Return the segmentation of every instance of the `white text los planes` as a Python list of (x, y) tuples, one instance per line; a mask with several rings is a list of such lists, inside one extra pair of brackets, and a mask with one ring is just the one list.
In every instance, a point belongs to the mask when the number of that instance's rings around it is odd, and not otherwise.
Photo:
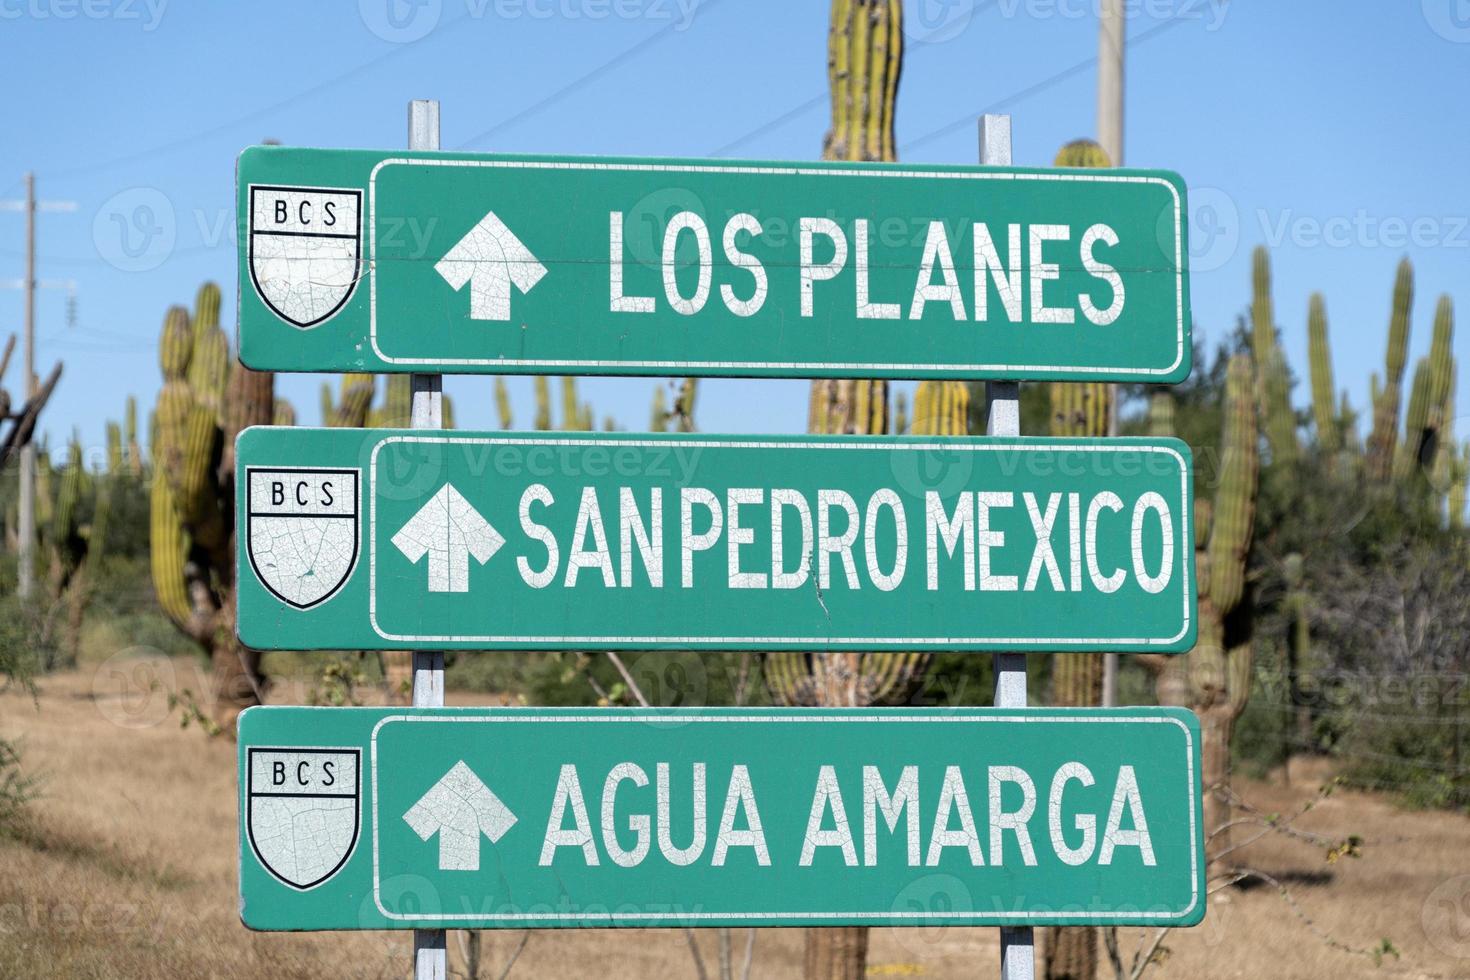
[[(1109, 224), (1010, 223), (993, 226), (981, 220), (954, 228), (939, 220), (927, 222), (920, 245), (908, 259), (910, 290), (880, 297), (873, 283), (875, 244), (894, 237), (884, 222), (856, 219), (845, 226), (829, 217), (801, 217), (794, 232), (799, 252), (798, 296), (774, 298), (783, 310), (798, 304), (801, 318), (813, 318), (819, 306), (837, 299), (818, 295), (836, 287), (819, 285), (852, 270), (851, 298), (857, 319), (920, 320), (932, 305), (957, 321), (1111, 326), (1123, 312), (1127, 299), (1126, 285), (1109, 252), (1121, 239)], [(772, 297), (771, 275), (753, 248), (772, 232), (752, 213), (735, 213), (720, 230), (692, 211), (677, 212), (663, 228), (661, 250), (662, 289), (640, 294), (631, 289), (626, 272), (631, 260), (624, 242), (624, 212), (609, 213), (610, 312), (620, 314), (653, 314), (663, 307), (683, 316), (695, 316), (715, 301), (740, 318), (757, 315)], [(1048, 284), (1061, 278), (1062, 269), (1082, 268), (1094, 288), (1065, 303), (1048, 293)], [(715, 249), (728, 264), (719, 266), (729, 281), (715, 282)], [(681, 271), (681, 254), (695, 257), (693, 274)]]

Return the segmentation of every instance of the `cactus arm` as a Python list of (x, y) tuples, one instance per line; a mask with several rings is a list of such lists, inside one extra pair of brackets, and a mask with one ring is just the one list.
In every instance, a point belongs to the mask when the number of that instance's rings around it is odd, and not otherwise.
[(1331, 360), (1325, 302), (1320, 293), (1313, 293), (1310, 299), (1308, 321), (1310, 376), (1314, 419), (1316, 426), (1318, 444), (1324, 453), (1333, 454), (1341, 448), (1341, 437), (1336, 410), (1336, 393)]

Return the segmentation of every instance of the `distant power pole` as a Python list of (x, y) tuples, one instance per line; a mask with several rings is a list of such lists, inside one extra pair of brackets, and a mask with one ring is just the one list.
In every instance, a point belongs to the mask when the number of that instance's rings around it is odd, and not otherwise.
[[(1114, 167), (1121, 167), (1124, 162), (1124, 96), (1126, 21), (1124, 14), (1124, 0), (1100, 0), (1097, 103), (1097, 139)], [(1104, 655), (1102, 703), (1107, 707), (1117, 706), (1118, 654), (1108, 653)], [(1114, 385), (1111, 399), (1108, 435), (1116, 436), (1118, 432), (1118, 387)]]
[(1101, 0), (1099, 40), (1097, 106), (1097, 140), (1108, 156), (1113, 166), (1119, 167), (1124, 165), (1124, 94), (1126, 23), (1124, 12), (1124, 0)]
[[(35, 371), (35, 325), (36, 289), (41, 285), (36, 274), (36, 216), (38, 211), (75, 211), (75, 202), (37, 202), (34, 173), (27, 173), (24, 179), (26, 196), (24, 201), (0, 202), (7, 209), (23, 209), (26, 216), (26, 245), (25, 278), (18, 284), (25, 292), (23, 353), (24, 395), (28, 405), (38, 395), (38, 380)], [(26, 440), (20, 451), (19, 496), (19, 560), (17, 594), (22, 600), (30, 598), (34, 588), (35, 492), (36, 451), (32, 440)]]

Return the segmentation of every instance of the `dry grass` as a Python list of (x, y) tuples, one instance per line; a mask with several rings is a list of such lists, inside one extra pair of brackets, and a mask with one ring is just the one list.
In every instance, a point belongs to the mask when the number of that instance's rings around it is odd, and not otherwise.
[[(22, 738), (26, 765), (46, 779), (27, 828), (0, 841), (0, 977), (206, 977), (255, 978), (405, 976), (411, 940), (403, 933), (255, 934), (243, 929), (235, 914), (235, 770), (232, 744), (179, 726), (166, 701), (167, 687), (208, 688), (202, 677), (179, 661), (109, 663), (42, 679), (38, 703), (15, 691), (0, 696), (0, 736)], [(1387, 936), (1402, 954), (1376, 968), (1370, 959), (1327, 947), (1269, 887), (1237, 891), (1213, 905), (1204, 926), (1170, 935), (1167, 959), (1151, 978), (1221, 978), (1470, 977), (1470, 876), (1459, 889), (1451, 880), (1470, 873), (1470, 821), (1457, 815), (1407, 812), (1376, 796), (1341, 791), (1314, 809), (1301, 825), (1335, 837), (1354, 832), (1366, 838), (1363, 858), (1327, 865), (1319, 851), (1274, 837), (1251, 847), (1244, 860), (1284, 880), (1320, 929), (1352, 947), (1369, 947)], [(682, 933), (676, 931), (534, 933), (513, 974), (522, 977), (600, 976), (605, 979), (694, 975)], [(995, 929), (876, 930), (869, 975), (947, 977), (992, 975), (998, 958)], [(754, 977), (799, 977), (802, 938), (799, 930), (770, 930), (758, 935)], [(1287, 811), (1309, 796), (1327, 773), (1315, 766), (1293, 773), (1293, 784), (1242, 782), (1243, 794), (1268, 811)], [(494, 977), (514, 935), (486, 934), (483, 975)], [(713, 973), (715, 936), (699, 935)], [(275, 696), (286, 703), (304, 693), (288, 687)]]

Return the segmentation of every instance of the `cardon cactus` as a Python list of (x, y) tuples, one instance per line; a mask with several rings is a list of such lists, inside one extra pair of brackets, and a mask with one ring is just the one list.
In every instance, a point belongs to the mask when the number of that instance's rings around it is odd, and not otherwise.
[(1321, 293), (1313, 293), (1309, 301), (1308, 330), (1311, 391), (1318, 445), (1323, 453), (1329, 455), (1337, 453), (1342, 446), (1342, 436), (1339, 419), (1336, 413), (1336, 394), (1331, 359), (1325, 303)]
[(654, 389), (649, 428), (650, 432), (666, 432), (669, 416), (664, 388), (660, 385)]
[(1089, 139), (1077, 139), (1063, 146), (1054, 159), (1054, 166), (1059, 167), (1090, 168), (1110, 168), (1112, 164), (1106, 151), (1096, 141)]
[[(54, 500), (38, 511), (43, 519), (38, 527), (50, 561), (48, 584), (52, 601), (66, 608), (67, 626), (64, 648), (73, 658), (79, 651), (82, 620), (92, 595), (90, 581), (93, 571), (102, 560), (111, 505), (111, 471), (106, 475), (90, 475), (85, 468), (80, 440), (74, 436), (68, 447), (67, 461), (57, 482)], [(90, 500), (90, 523), (82, 523), (83, 505)], [(54, 622), (48, 619), (44, 630), (49, 637)], [(43, 489), (50, 493), (49, 481)]]
[[(1048, 385), (1052, 409), (1050, 432), (1053, 436), (1104, 437), (1108, 434), (1113, 389), (1110, 384), (1098, 382), (1068, 383), (1053, 383)], [(1103, 653), (1063, 653), (1053, 656), (1053, 705), (1074, 707), (1095, 706), (1102, 703)]]
[(339, 380), (340, 394), (337, 400), (333, 400), (330, 387), (324, 384), (322, 394), (322, 425), (329, 427), (361, 428), (366, 426), (375, 390), (375, 377), (370, 374), (343, 374)]
[(677, 431), (686, 433), (696, 431), (695, 416), (698, 379), (694, 378), (684, 378), (681, 383), (678, 394), (676, 398), (672, 417)]
[(1417, 362), (1405, 423), (1404, 435), (1395, 452), (1393, 474), (1395, 482), (1403, 484), (1415, 477), (1428, 478), (1435, 463), (1441, 435), (1455, 416), (1452, 401), (1455, 367), (1452, 351), (1453, 335), (1453, 307), (1449, 296), (1442, 296), (1437, 305), (1429, 354)]
[(900, 0), (833, 0), (828, 41), (828, 72), (832, 116), (831, 125), (824, 141), (822, 157), (829, 160), (888, 161), (896, 159), (894, 119), (902, 56), (902, 6)]
[[(895, 114), (903, 51), (902, 0), (831, 0), (827, 63), (832, 121), (823, 143), (822, 156), (826, 160), (896, 161)], [(894, 664), (906, 662), (910, 655), (845, 653), (787, 654), (766, 661), (774, 669), (779, 700), (837, 706), (868, 704), (876, 691), (908, 684), (908, 672)], [(880, 434), (888, 425), (888, 384), (883, 381), (829, 379), (812, 382), (808, 413), (808, 431), (815, 433)], [(806, 934), (805, 973), (808, 978), (862, 978), (866, 972), (868, 933), (866, 928), (809, 929)]]
[(1375, 373), (1373, 399), (1373, 421), (1367, 445), (1367, 473), (1375, 481), (1384, 482), (1391, 476), (1396, 450), (1403, 376), (1407, 360), (1407, 350), (1414, 289), (1412, 265), (1406, 257), (1398, 265), (1393, 292), (1384, 377), (1380, 380)]
[(138, 435), (137, 401), (133, 395), (129, 395), (126, 400), (123, 437), (125, 442), (126, 465), (131, 476), (138, 476), (142, 475), (144, 462)]
[(125, 455), (122, 437), (122, 429), (119, 423), (109, 420), (105, 424), (107, 470), (109, 474), (117, 474), (122, 472), (125, 462)]
[(1286, 362), (1277, 339), (1272, 296), (1269, 252), (1259, 245), (1254, 251), (1252, 276), (1253, 298), (1251, 307), (1252, 347), (1256, 371), (1256, 393), (1273, 464), (1291, 465), (1297, 460), (1299, 452), (1296, 429), (1296, 418), (1289, 400), (1289, 379)]
[[(902, 6), (899, 0), (832, 0), (828, 42), (828, 77), (831, 100), (831, 125), (823, 143), (822, 156), (826, 160), (887, 161), (896, 160), (894, 121), (902, 54)], [(894, 672), (877, 654), (834, 653), (826, 654), (776, 654), (767, 660), (777, 698), (790, 704), (857, 705), (870, 703), (873, 695)], [(879, 380), (825, 379), (812, 382), (808, 410), (808, 432), (826, 434), (884, 434), (888, 425), (888, 382)], [(941, 392), (933, 381), (920, 386), (925, 393), (929, 426), (936, 426)], [(920, 408), (916, 399), (914, 431), (918, 433)]]
[(552, 429), (549, 382), (545, 375), (536, 375), (533, 379), (535, 402), (534, 427), (537, 431), (548, 431)]
[(496, 376), (494, 382), (494, 396), (498, 419), (501, 428), (505, 430), (511, 429), (513, 425), (513, 419), (512, 408), (508, 390), (503, 377)]
[[(1055, 436), (1106, 437), (1110, 433), (1114, 393), (1113, 385), (1096, 382), (1069, 383), (1053, 382), (1048, 385), (1051, 404), (1050, 433)], [(1048, 930), (1045, 938), (1043, 968), (1047, 980), (1093, 980), (1099, 965), (1097, 930), (1089, 926)], [(1060, 653), (1052, 657), (1052, 703), (1059, 706), (1084, 707), (1102, 705), (1105, 653), (1083, 653)], [(1079, 139), (1064, 145), (1053, 160), (1056, 167), (1107, 168), (1112, 165), (1107, 152), (1094, 140)]]
[(1190, 707), (1199, 716), (1203, 738), (1201, 758), (1204, 795), (1205, 830), (1211, 852), (1219, 853), (1228, 846), (1229, 830), (1221, 830), (1229, 821), (1230, 744), (1234, 723), (1243, 711), (1249, 696), (1253, 662), (1252, 605), (1247, 594), (1246, 572), (1254, 528), (1259, 473), (1256, 375), (1248, 355), (1237, 354), (1228, 363), (1217, 489), (1213, 501), (1197, 496), (1195, 512), (1195, 559), (1198, 596), (1198, 637), (1195, 648), (1185, 657), (1143, 655), (1137, 659), (1155, 672), (1158, 703)]
[(228, 344), (218, 323), (219, 289), (211, 282), (200, 289), (194, 319), (180, 306), (168, 311), (160, 343), (160, 364), (164, 379), (155, 410), (154, 456), (156, 461), (150, 508), (151, 572), (160, 606), (180, 630), (200, 644), (210, 656), (214, 670), (215, 699), (214, 722), (230, 733), (241, 709), (259, 702), (264, 682), (259, 670), (259, 653), (241, 647), (234, 631), (234, 439), (246, 426), (270, 424), (277, 413), (272, 374), (255, 372), (233, 363), (228, 354)]

